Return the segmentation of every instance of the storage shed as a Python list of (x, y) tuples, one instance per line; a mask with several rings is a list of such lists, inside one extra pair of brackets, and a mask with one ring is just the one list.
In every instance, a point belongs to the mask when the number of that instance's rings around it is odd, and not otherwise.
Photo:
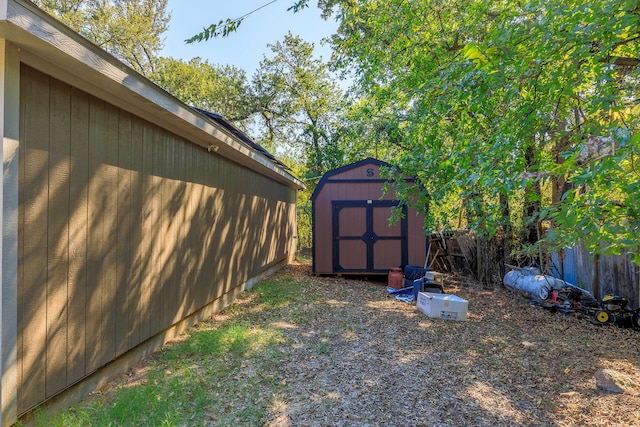
[(122, 371), (184, 329), (229, 304), (242, 291), (294, 258), (296, 242), (295, 206), (297, 190), (304, 186), (281, 165), (222, 118), (192, 109), (25, 0), (0, 0), (0, 130), (3, 136), (2, 215), (2, 285), (0, 295), (0, 348), (2, 425), (11, 425), (33, 408), (51, 400), (68, 403)]
[[(387, 274), (390, 268), (424, 264), (429, 242), (424, 231), (424, 214), (418, 214), (416, 208), (403, 206), (403, 219), (390, 226), (389, 220), (393, 208), (399, 206), (393, 185), (386, 195), (383, 191), (386, 179), (380, 176), (380, 167), (391, 167), (387, 163), (371, 158), (367, 159), (330, 171), (323, 175), (312, 196), (313, 232), (313, 273), (318, 274), (357, 274), (370, 273)], [(416, 181), (412, 178), (407, 176), (404, 181), (410, 186)]]

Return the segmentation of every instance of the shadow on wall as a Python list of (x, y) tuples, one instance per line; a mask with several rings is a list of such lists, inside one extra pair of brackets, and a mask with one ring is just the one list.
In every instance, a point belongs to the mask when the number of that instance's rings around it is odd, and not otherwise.
[(295, 223), (295, 191), (196, 146), (156, 126), (23, 65), (21, 83), (21, 138), (19, 176), (18, 311), (18, 413), (23, 413), (91, 373), (95, 370), (290, 255)]

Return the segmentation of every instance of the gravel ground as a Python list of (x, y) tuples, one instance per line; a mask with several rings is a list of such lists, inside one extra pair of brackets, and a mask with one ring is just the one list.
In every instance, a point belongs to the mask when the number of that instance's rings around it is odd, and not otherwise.
[[(492, 290), (484, 289), (468, 280), (445, 277), (445, 290), (469, 301), (468, 321), (464, 322), (432, 319), (417, 311), (415, 305), (388, 298), (385, 282), (349, 278), (312, 276), (309, 264), (287, 266), (279, 275), (289, 275), (304, 283), (302, 290), (305, 302), (287, 308), (287, 314), (274, 321), (295, 343), (288, 350), (281, 367), (282, 383), (269, 410), (267, 426), (550, 426), (640, 426), (640, 332), (611, 326), (597, 326), (584, 319), (554, 313), (536, 306), (498, 285)], [(610, 394), (597, 390), (594, 375), (597, 370), (607, 368), (625, 375), (633, 382), (624, 394)]]

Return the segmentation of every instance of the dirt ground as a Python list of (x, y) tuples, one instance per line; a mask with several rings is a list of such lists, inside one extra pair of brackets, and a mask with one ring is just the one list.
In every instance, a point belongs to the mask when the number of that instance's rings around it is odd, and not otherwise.
[[(417, 311), (415, 305), (395, 300), (387, 295), (385, 282), (336, 277), (314, 277), (308, 264), (298, 264), (279, 272), (305, 282), (302, 291), (309, 302), (295, 309), (298, 323), (283, 318), (281, 326), (295, 342), (280, 368), (284, 385), (269, 413), (268, 426), (586, 426), (640, 426), (640, 332), (616, 327), (594, 325), (587, 320), (551, 312), (537, 306), (499, 286), (492, 290), (484, 289), (467, 280), (445, 277), (445, 290), (468, 300), (468, 318), (466, 322), (432, 319)], [(598, 369), (616, 370), (631, 381), (624, 394), (610, 394), (597, 389), (594, 374)]]

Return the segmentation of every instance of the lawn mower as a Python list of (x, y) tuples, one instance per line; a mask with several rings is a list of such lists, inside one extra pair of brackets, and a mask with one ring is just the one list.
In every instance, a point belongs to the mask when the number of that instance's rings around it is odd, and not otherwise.
[(595, 321), (602, 324), (612, 323), (621, 326), (628, 327), (632, 327), (637, 330), (640, 330), (640, 308), (638, 309), (632, 310), (627, 307), (628, 301), (626, 298), (610, 294), (603, 297), (601, 303), (601, 307), (594, 315)]
[(606, 295), (599, 301), (586, 292), (582, 292), (579, 288), (573, 286), (558, 290), (551, 291), (549, 300), (539, 304), (545, 308), (555, 310), (565, 314), (574, 313), (590, 318), (593, 323), (600, 324), (612, 324), (623, 327), (632, 327), (637, 330), (640, 330), (640, 308), (633, 310), (628, 308), (628, 301), (626, 298), (610, 294)]
[(564, 314), (571, 313), (589, 318), (595, 324), (612, 324), (624, 327), (631, 327), (640, 331), (640, 308), (633, 310), (628, 308), (628, 302), (626, 298), (611, 294), (604, 296), (600, 301), (587, 291), (565, 281), (548, 275), (542, 275), (538, 269), (530, 267), (514, 268), (505, 274), (504, 281), (505, 286), (531, 299), (532, 303), (554, 311), (558, 311)]

